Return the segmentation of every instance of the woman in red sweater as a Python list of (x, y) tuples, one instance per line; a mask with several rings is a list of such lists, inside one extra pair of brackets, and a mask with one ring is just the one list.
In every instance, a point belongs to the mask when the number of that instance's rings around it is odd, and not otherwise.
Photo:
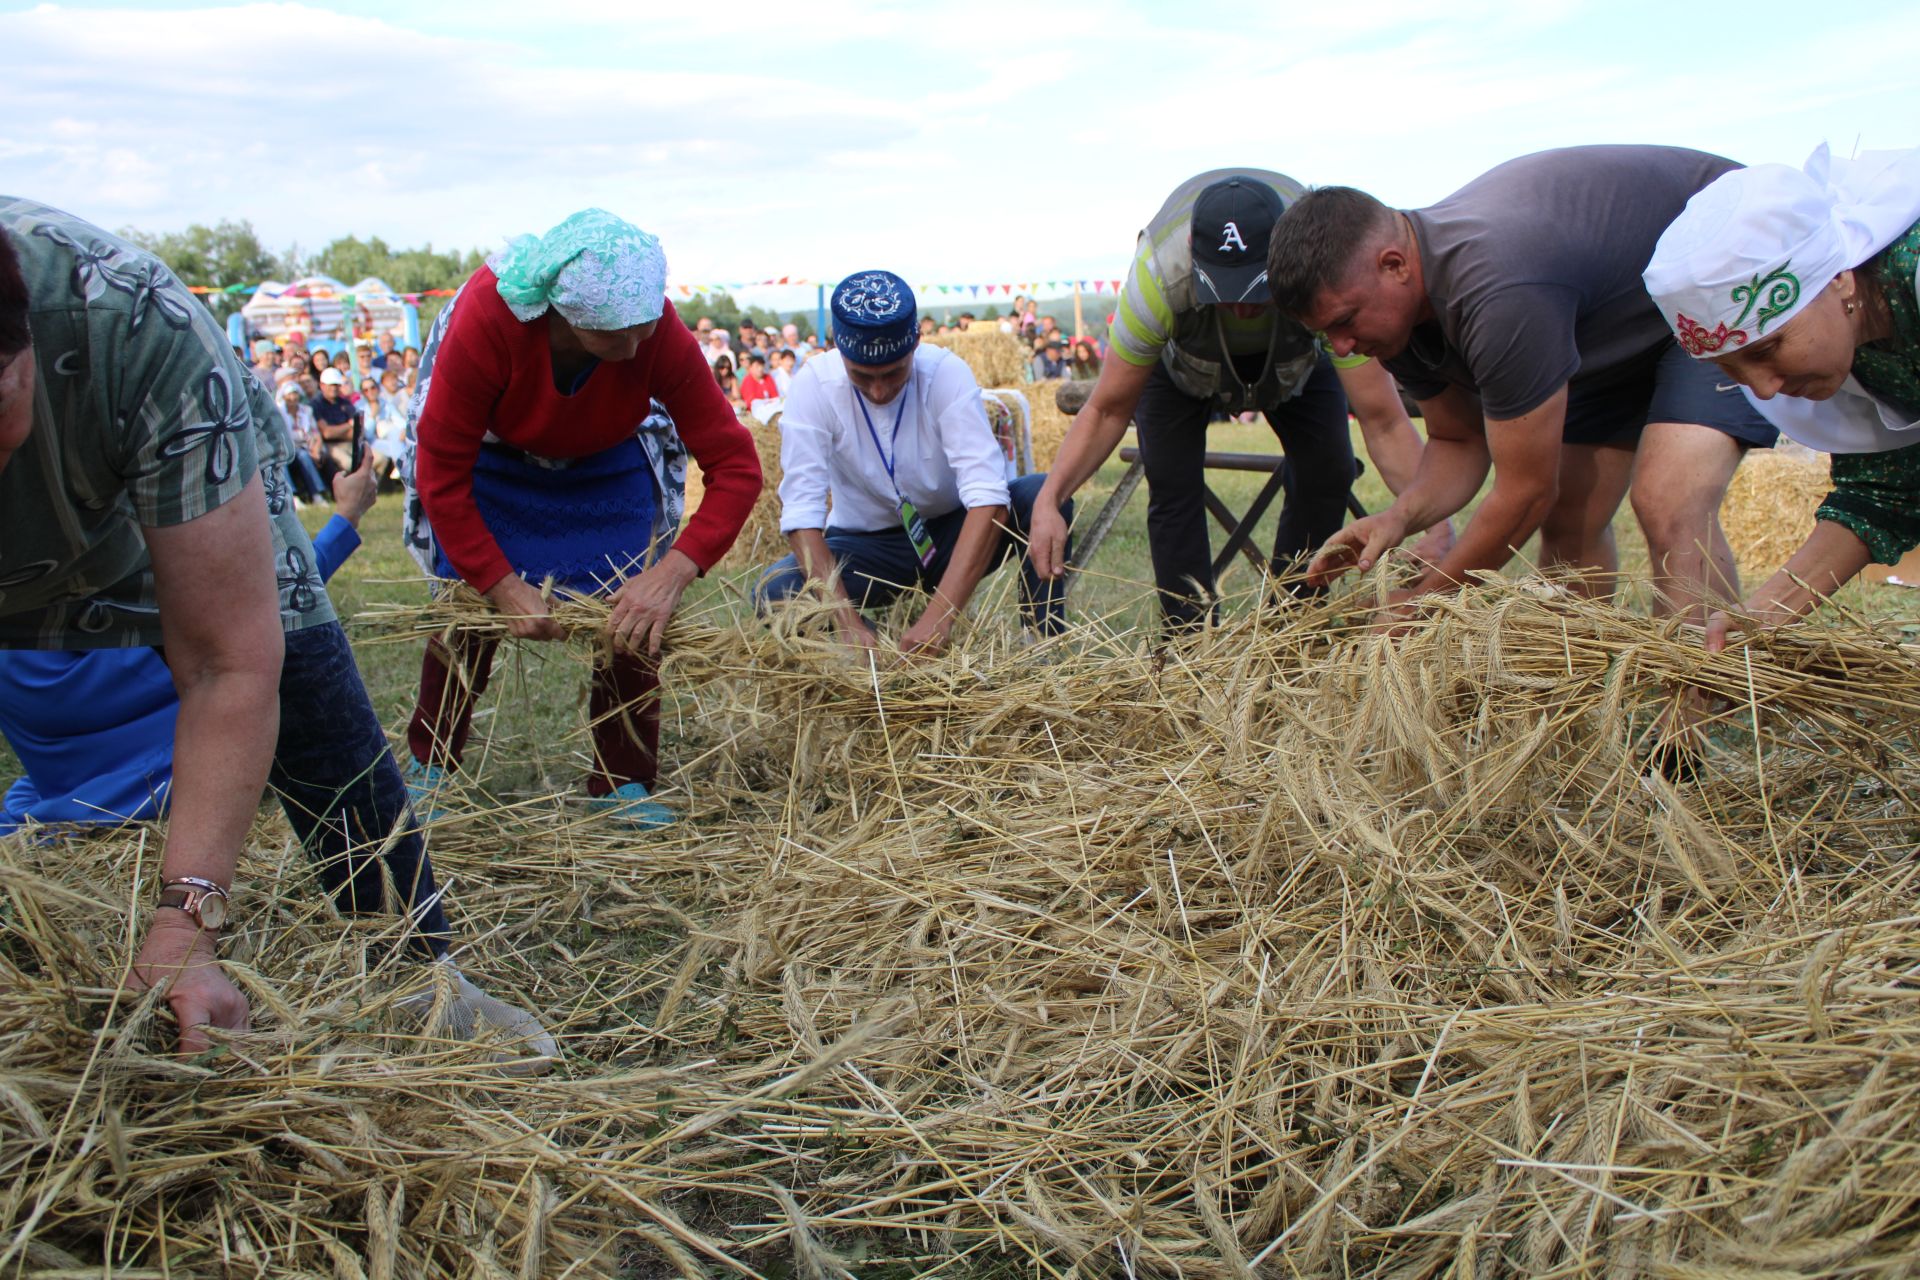
[[(659, 694), (657, 655), (666, 626), (687, 585), (725, 555), (762, 488), (754, 441), (720, 392), (694, 338), (664, 298), (665, 262), (656, 238), (599, 209), (575, 214), (542, 237), (522, 236), (472, 276), (432, 326), (412, 407), (407, 538), (415, 557), (441, 578), (459, 577), (488, 597), (518, 639), (560, 638), (539, 585), (544, 581), (611, 599), (610, 651), (593, 671), (590, 704), (595, 760), (586, 787), (594, 805), (642, 827), (664, 826), (674, 815), (650, 796), (658, 772)], [(417, 707), (409, 727), (410, 783), (423, 802), (464, 752), (475, 701), (487, 683), (496, 643), (467, 637), (427, 646)], [(705, 497), (687, 528), (680, 530), (687, 450), (705, 473)]]

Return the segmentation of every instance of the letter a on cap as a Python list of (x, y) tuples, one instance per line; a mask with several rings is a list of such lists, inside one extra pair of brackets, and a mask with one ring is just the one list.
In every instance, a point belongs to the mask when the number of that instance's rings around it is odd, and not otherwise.
[(1227, 221), (1224, 228), (1224, 239), (1218, 251), (1225, 252), (1231, 249), (1237, 249), (1241, 252), (1246, 252), (1248, 247), (1242, 238), (1235, 222)]

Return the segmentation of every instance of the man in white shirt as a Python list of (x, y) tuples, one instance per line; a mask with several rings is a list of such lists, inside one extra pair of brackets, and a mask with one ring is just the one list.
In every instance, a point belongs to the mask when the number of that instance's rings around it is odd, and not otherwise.
[(860, 610), (885, 607), (910, 587), (927, 593), (930, 603), (898, 641), (903, 653), (941, 651), (982, 577), (1012, 554), (1022, 565), (1022, 617), (1044, 635), (1064, 630), (1064, 583), (1040, 579), (1020, 553), (1042, 474), (1006, 481), (1003, 456), (985, 417), (977, 381), (964, 362), (941, 348), (920, 346), (915, 297), (905, 281), (888, 271), (866, 271), (851, 276), (835, 289), (832, 302), (835, 349), (810, 360), (794, 375), (781, 421), (782, 527), (794, 552), (768, 569), (757, 591), (763, 604), (790, 598), (812, 581), (824, 581), (841, 605), (836, 622), (843, 641), (871, 648), (880, 642)]

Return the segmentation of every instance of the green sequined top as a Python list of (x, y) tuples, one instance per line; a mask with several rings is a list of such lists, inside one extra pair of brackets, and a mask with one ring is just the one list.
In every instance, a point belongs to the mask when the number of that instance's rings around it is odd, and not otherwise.
[[(1863, 454), (1836, 454), (1831, 458), (1834, 487), (1815, 516), (1844, 526), (1861, 538), (1877, 563), (1894, 563), (1920, 542), (1920, 443), (1897, 450)], [(1920, 297), (1916, 297), (1916, 270), (1920, 270), (1920, 222), (1858, 269), (1879, 287), (1892, 315), (1893, 336), (1858, 348), (1851, 371), (1867, 393), (1913, 420), (1920, 420)]]

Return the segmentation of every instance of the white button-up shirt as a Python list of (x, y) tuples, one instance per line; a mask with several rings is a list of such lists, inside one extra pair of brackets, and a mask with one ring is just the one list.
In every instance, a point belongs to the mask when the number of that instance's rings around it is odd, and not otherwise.
[[(922, 516), (930, 519), (959, 509), (1009, 504), (1004, 457), (987, 421), (977, 382), (965, 362), (943, 349), (924, 344), (915, 351), (911, 380), (895, 400), (885, 405), (866, 404), (866, 416), (838, 351), (815, 357), (794, 374), (781, 421), (781, 531), (824, 528), (868, 533), (900, 527), (897, 492), (911, 501)], [(874, 441), (895, 464), (892, 478)]]

